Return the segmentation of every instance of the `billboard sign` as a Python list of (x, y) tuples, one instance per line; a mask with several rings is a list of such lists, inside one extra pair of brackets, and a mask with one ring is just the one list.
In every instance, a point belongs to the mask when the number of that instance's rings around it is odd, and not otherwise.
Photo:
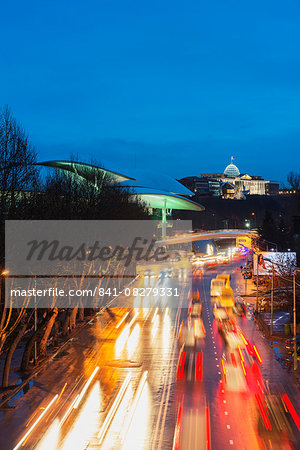
[[(258, 275), (272, 275), (272, 267), (274, 267), (274, 272), (280, 274), (292, 275), (294, 272), (294, 268), (296, 265), (296, 252), (260, 252), (261, 257), (260, 258), (260, 263), (258, 264)], [(255, 276), (257, 273), (257, 263), (259, 255), (255, 254), (253, 256), (254, 272)]]
[(251, 248), (252, 244), (252, 238), (246, 235), (244, 236), (242, 236), (236, 237), (236, 247), (244, 247)]

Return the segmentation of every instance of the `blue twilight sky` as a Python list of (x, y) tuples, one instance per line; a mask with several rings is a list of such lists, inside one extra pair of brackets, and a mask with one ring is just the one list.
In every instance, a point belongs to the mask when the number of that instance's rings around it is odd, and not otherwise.
[(0, 105), (8, 104), (27, 131), (38, 151), (40, 159), (68, 158), (72, 152), (78, 154), (80, 160), (101, 159), (110, 160), (122, 166), (146, 166), (177, 177), (224, 170), (232, 154), (241, 171), (283, 181), (290, 170), (300, 170), (300, 5), (298, 1), (256, 0), (249, 2), (235, 0), (187, 1), (75, 0), (11, 1), (1, 3), (0, 28), (1, 45), (0, 68)]

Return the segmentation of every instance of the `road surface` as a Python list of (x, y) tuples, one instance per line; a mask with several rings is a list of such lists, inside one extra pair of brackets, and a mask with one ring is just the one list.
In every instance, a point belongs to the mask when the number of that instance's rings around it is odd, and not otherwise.
[[(172, 288), (172, 295), (153, 295), (131, 298), (126, 307), (113, 310), (114, 315), (101, 316), (71, 344), (67, 352), (36, 379), (30, 390), (15, 403), (16, 408), (0, 411), (0, 448), (11, 449), (133, 449), (251, 449), (270, 448), (281, 449), (296, 448), (299, 441), (299, 398), (292, 377), (275, 361), (274, 353), (250, 316), (234, 317), (238, 332), (258, 350), (261, 361), (256, 356), (246, 359), (246, 349), (242, 350), (245, 357), (244, 366), (246, 374), (234, 382), (236, 357), (232, 357), (219, 331), (213, 316), (213, 304), (210, 297), (210, 280), (219, 273), (231, 273), (231, 284), (236, 293), (243, 292), (237, 272), (240, 262), (196, 273), (192, 278), (187, 273), (170, 277), (164, 273), (160, 278), (151, 276), (139, 280), (139, 287)], [(187, 321), (193, 291), (199, 293), (199, 299), (203, 306), (202, 319), (206, 334), (192, 350), (178, 345), (181, 323)], [(265, 424), (270, 414), (265, 404), (269, 387), (269, 398), (284, 399), (290, 428), (280, 431), (271, 422), (269, 430)], [(225, 366), (225, 381), (223, 368), (224, 360)]]

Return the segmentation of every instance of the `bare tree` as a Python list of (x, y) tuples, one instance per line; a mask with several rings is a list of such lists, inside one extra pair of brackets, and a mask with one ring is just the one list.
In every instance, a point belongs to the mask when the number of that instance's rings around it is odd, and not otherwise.
[(8, 213), (15, 210), (17, 198), (25, 192), (33, 187), (37, 181), (38, 175), (38, 170), (36, 165), (37, 159), (37, 155), (22, 127), (16, 121), (8, 107), (5, 107), (0, 113), (0, 203), (2, 219), (4, 213)]
[(32, 311), (30, 312), (26, 311), (26, 312), (23, 316), (21, 322), (16, 330), (15, 335), (12, 341), (6, 354), (2, 380), (2, 385), (3, 389), (8, 387), (9, 375), (12, 357), (17, 347), (17, 346), (21, 340), (27, 327), (31, 317), (33, 313)]
[(300, 173), (296, 173), (292, 171), (287, 175), (287, 180), (291, 187), (291, 188), (297, 192), (300, 190)]
[(58, 314), (58, 308), (57, 308), (52, 309), (52, 310), (46, 325), (45, 331), (41, 339), (39, 348), (39, 352), (41, 355), (45, 355), (46, 354), (47, 342), (55, 322), (56, 318)]

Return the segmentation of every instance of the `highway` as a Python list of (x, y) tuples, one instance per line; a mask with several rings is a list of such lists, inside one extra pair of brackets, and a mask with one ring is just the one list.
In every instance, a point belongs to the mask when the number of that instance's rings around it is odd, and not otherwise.
[[(241, 359), (232, 355), (220, 333), (213, 315), (213, 304), (210, 297), (210, 280), (219, 273), (231, 273), (231, 284), (236, 294), (242, 291), (237, 273), (240, 262), (232, 263), (193, 273), (173, 273), (153, 274), (139, 280), (138, 287), (151, 287), (172, 288), (173, 294), (139, 296), (130, 299), (131, 305), (116, 309), (100, 317), (72, 343), (67, 352), (38, 377), (29, 391), (16, 402), (16, 408), (0, 412), (0, 448), (11, 449), (143, 449), (260, 449), (268, 448), (283, 449), (296, 448), (299, 441), (299, 410), (298, 393), (291, 377), (274, 358), (274, 354), (249, 314), (234, 318), (238, 332), (248, 344), (241, 347)], [(179, 343), (181, 324), (188, 323), (192, 294), (199, 293), (205, 334), (192, 349)], [(284, 399), (288, 426), (274, 425), (267, 407), (267, 398), (279, 400)], [(239, 365), (243, 361), (244, 375), (236, 382), (234, 364)], [(253, 349), (253, 343), (259, 355), (248, 356), (249, 348)]]

